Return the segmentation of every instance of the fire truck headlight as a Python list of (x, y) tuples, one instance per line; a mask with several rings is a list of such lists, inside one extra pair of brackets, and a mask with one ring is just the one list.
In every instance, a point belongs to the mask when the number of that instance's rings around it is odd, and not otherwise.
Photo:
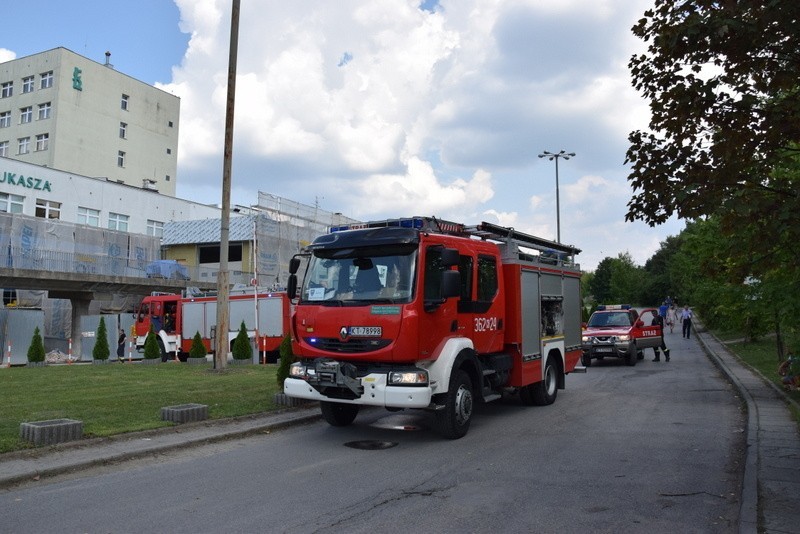
[(626, 342), (630, 340), (630, 335), (619, 335), (621, 336), (617, 336), (617, 341), (621, 341)]
[(388, 374), (388, 385), (405, 386), (424, 386), (428, 384), (429, 380), (427, 371), (421, 370), (412, 370), (408, 371), (393, 371)]
[(592, 338), (593, 337), (584, 335), (583, 337), (582, 335), (582, 342), (585, 343), (590, 343), (592, 340)]
[(291, 365), (289, 371), (289, 376), (293, 378), (303, 379), (303, 380), (307, 379), (308, 375), (308, 369), (302, 362), (296, 362)]

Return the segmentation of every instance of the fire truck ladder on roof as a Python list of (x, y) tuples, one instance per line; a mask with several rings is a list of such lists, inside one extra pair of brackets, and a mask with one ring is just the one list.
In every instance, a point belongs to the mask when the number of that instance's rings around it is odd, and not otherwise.
[(510, 242), (526, 248), (531, 248), (545, 253), (558, 252), (573, 256), (578, 254), (582, 251), (575, 247), (537, 237), (532, 235), (517, 231), (512, 228), (504, 227), (483, 221), (480, 225), (467, 227), (466, 232), (470, 235), (476, 236), (481, 238), (504, 242)]

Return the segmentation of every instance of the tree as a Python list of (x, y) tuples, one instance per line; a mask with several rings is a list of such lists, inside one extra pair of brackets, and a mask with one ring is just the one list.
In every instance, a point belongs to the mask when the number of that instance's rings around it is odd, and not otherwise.
[(672, 279), (673, 270), (672, 266), (674, 257), (680, 247), (680, 238), (676, 236), (670, 236), (660, 244), (660, 248), (646, 262), (644, 266), (644, 270), (646, 278), (646, 283), (643, 292), (642, 302), (651, 304), (663, 302), (666, 296), (676, 297), (675, 289), (677, 286)]
[(789, 0), (721, 2), (714, 0), (655, 0), (655, 5), (631, 30), (649, 45), (646, 53), (633, 56), (629, 63), (634, 85), (650, 102), (651, 117), (648, 131), (632, 131), (626, 161), (633, 167), (629, 178), (634, 190), (626, 220), (640, 219), (651, 225), (660, 224), (673, 215), (690, 219), (717, 214), (721, 233), (736, 240), (738, 264), (729, 272), (741, 281), (749, 274), (761, 275), (783, 264), (790, 255), (793, 265), (799, 264), (796, 244), (800, 238), (800, 40), (800, 2)]
[(246, 326), (244, 321), (242, 321), (237, 336), (234, 341), (232, 349), (232, 355), (235, 360), (252, 360), (253, 354), (253, 350), (248, 335)]
[(92, 352), (93, 360), (108, 360), (110, 353), (110, 349), (108, 341), (107, 331), (104, 319), (104, 317), (101, 317), (96, 334), (96, 340)]
[(589, 289), (596, 303), (609, 303), (612, 301), (611, 288), (611, 277), (614, 259), (607, 256), (599, 263), (594, 275), (589, 282)]
[(28, 362), (34, 363), (43, 362), (45, 359), (45, 350), (42, 337), (39, 328), (35, 327), (31, 342), (27, 352), (27, 356)]

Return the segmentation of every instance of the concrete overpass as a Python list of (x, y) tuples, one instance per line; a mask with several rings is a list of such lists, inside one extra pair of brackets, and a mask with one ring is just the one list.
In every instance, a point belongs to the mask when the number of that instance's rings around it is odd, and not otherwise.
[(71, 335), (75, 354), (81, 354), (81, 343), (80, 318), (88, 314), (91, 300), (111, 300), (114, 294), (146, 295), (158, 291), (162, 292), (179, 293), (189, 287), (196, 287), (203, 291), (216, 290), (216, 281), (206, 281), (109, 275), (88, 273), (51, 271), (35, 269), (0, 267), (0, 288), (11, 289), (45, 290), (50, 298), (70, 300), (72, 308)]

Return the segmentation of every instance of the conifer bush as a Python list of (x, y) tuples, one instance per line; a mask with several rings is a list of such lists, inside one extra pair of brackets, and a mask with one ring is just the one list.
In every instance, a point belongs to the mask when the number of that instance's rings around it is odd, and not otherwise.
[(155, 333), (152, 328), (149, 331), (145, 340), (144, 347), (144, 358), (149, 360), (153, 359), (157, 359), (161, 357), (161, 351)]
[(35, 363), (43, 362), (45, 359), (45, 350), (42, 337), (38, 325), (34, 331), (31, 342), (27, 352), (27, 356), (28, 362)]
[(203, 343), (202, 338), (198, 330), (193, 338), (189, 353), (189, 358), (205, 358), (207, 354), (206, 346)]
[(283, 388), (284, 382), (289, 375), (289, 369), (294, 360), (291, 342), (291, 335), (287, 333), (279, 346), (280, 363), (276, 373), (277, 382), (281, 389)]
[(110, 350), (105, 322), (103, 317), (101, 317), (98, 328), (96, 332), (96, 341), (92, 351), (93, 360), (107, 360), (110, 354)]
[(244, 321), (242, 321), (237, 336), (234, 341), (232, 351), (234, 360), (252, 360), (253, 354), (252, 347), (247, 333), (247, 329)]

